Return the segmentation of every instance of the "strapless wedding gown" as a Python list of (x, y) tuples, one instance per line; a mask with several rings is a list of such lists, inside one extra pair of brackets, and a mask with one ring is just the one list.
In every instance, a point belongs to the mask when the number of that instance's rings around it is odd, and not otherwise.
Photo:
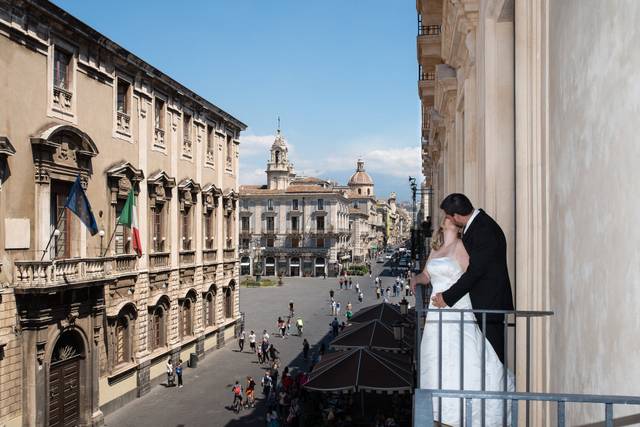
[[(460, 390), (460, 313), (442, 313), (442, 376), (440, 385), (438, 376), (439, 313), (428, 311), (421, 344), (420, 363), (420, 389), (437, 389)], [(483, 336), (473, 313), (464, 313), (463, 333), (464, 337), (463, 360), (464, 390), (481, 390)], [(463, 272), (457, 262), (452, 257), (443, 257), (430, 260), (427, 267), (433, 289), (433, 294), (445, 291), (456, 282)], [(485, 341), (485, 391), (502, 391), (504, 387), (504, 370), (502, 364), (489, 341)], [(442, 399), (442, 422), (452, 426), (462, 426), (460, 407), (460, 399)], [(503, 401), (485, 400), (485, 427), (502, 426), (503, 414)], [(473, 400), (473, 426), (481, 426), (481, 404), (479, 400)], [(472, 309), (470, 297), (467, 293), (454, 305), (455, 309)], [(507, 371), (507, 389), (514, 391), (514, 379), (511, 373)], [(434, 398), (434, 419), (438, 421), (439, 411), (438, 398)], [(429, 309), (437, 308), (430, 304)], [(506, 420), (510, 421), (509, 411)]]

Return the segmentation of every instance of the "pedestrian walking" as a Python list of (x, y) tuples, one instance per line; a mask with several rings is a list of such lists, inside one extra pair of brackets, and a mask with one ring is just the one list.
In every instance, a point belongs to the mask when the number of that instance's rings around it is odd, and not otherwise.
[(261, 380), (262, 389), (263, 393), (266, 397), (268, 397), (270, 393), (272, 384), (272, 380), (268, 370), (267, 370)]
[(350, 322), (352, 316), (352, 312), (349, 310), (347, 310), (345, 314), (346, 317), (348, 322)]
[(343, 285), (343, 279), (341, 276), (339, 279), (339, 287), (342, 291)]
[(356, 282), (355, 288), (356, 294), (359, 293), (360, 289), (360, 286), (358, 282)]
[(303, 341), (303, 356), (305, 360), (307, 360), (310, 347), (310, 346), (306, 338)]
[(244, 351), (243, 350), (245, 341), (246, 333), (244, 329), (245, 328), (241, 328), (238, 339), (238, 343), (240, 352)]
[(406, 283), (405, 288), (405, 296), (410, 296), (410, 287), (409, 283)]
[(251, 329), (249, 336), (249, 340), (250, 348), (255, 354), (256, 350), (256, 336), (254, 331), (252, 330)]
[(332, 331), (334, 337), (338, 336), (339, 328), (340, 325), (336, 317), (334, 317), (334, 319), (330, 324)]
[(376, 299), (379, 300), (381, 295), (381, 291), (379, 287), (376, 287)]
[(331, 299), (333, 299), (334, 295), (334, 290), (332, 289), (331, 288), (329, 292), (330, 298)]
[(364, 296), (362, 291), (360, 291), (358, 295), (358, 299), (361, 304), (363, 301), (363, 296)]
[(258, 362), (261, 365), (265, 362), (264, 357), (264, 355), (262, 351), (262, 347), (260, 346), (258, 346), (256, 353), (257, 354)]
[(182, 363), (183, 363), (181, 359), (180, 358), (176, 366), (175, 367), (175, 373), (177, 377), (178, 381), (178, 387), (181, 388), (183, 387), (182, 370)]
[(352, 289), (353, 285), (353, 282), (351, 278), (349, 278), (349, 289)]
[(265, 362), (270, 360), (269, 359), (268, 350), (270, 345), (268, 341), (263, 341), (261, 345), (261, 348), (263, 356)]
[(348, 311), (352, 311), (352, 305), (349, 301), (346, 307), (347, 312)]
[(264, 330), (263, 331), (262, 341), (264, 342), (267, 342), (268, 344), (270, 337), (266, 329)]
[(330, 304), (331, 310), (331, 315), (335, 316), (336, 314), (336, 301), (332, 299)]
[(167, 385), (168, 387), (176, 385), (174, 383), (174, 371), (172, 362), (170, 357), (169, 357), (166, 364), (167, 381)]
[(340, 302), (336, 302), (335, 314), (336, 316), (340, 316), (341, 304)]

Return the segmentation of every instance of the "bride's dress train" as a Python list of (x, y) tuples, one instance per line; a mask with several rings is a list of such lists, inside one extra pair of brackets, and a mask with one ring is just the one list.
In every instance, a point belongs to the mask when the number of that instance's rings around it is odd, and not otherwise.
[[(439, 386), (438, 369), (439, 313), (429, 311), (427, 317), (421, 344), (420, 363), (420, 389), (437, 389), (460, 390), (460, 348), (461, 344), (460, 327), (460, 313), (442, 313), (442, 371), (441, 386)], [(482, 362), (483, 335), (477, 324), (473, 313), (464, 313), (464, 325), (463, 329), (464, 341), (463, 354), (464, 364), (464, 390), (481, 390)], [(454, 258), (444, 257), (430, 260), (427, 266), (433, 288), (433, 293), (443, 292), (456, 282), (463, 272)], [(504, 391), (504, 368), (489, 341), (485, 341), (485, 391)], [(454, 426), (462, 426), (460, 407), (460, 399), (442, 399), (442, 423)], [(503, 402), (496, 400), (485, 400), (485, 426), (503, 426)], [(479, 400), (473, 400), (473, 427), (481, 424), (481, 404)], [(454, 305), (454, 309), (471, 309), (472, 305), (468, 293)], [(507, 371), (507, 390), (514, 391), (514, 380), (511, 373)], [(434, 398), (434, 419), (439, 420), (439, 410), (438, 399)], [(509, 421), (509, 412), (506, 419)], [(430, 309), (435, 307), (430, 304)]]

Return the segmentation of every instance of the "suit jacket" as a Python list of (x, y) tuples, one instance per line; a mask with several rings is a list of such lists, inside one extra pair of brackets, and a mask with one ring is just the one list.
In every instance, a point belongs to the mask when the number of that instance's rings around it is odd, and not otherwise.
[(450, 308), (468, 292), (474, 309), (514, 310), (510, 281), (507, 268), (506, 239), (501, 227), (487, 214), (481, 209), (462, 237), (463, 244), (469, 255), (469, 265), (465, 273), (449, 289), (442, 293), (443, 299)]

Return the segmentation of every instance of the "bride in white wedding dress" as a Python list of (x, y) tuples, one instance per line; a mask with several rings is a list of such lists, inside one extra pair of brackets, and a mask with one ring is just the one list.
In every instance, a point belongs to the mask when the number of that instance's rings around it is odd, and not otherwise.
[[(460, 390), (460, 313), (442, 313), (442, 375), (439, 379), (439, 313), (430, 311), (436, 308), (430, 303), (421, 343), (419, 387), (424, 389)], [(468, 255), (462, 242), (458, 237), (458, 228), (449, 219), (445, 219), (443, 225), (434, 236), (432, 245), (433, 249), (424, 271), (413, 279), (415, 284), (426, 284), (431, 282), (434, 294), (445, 291), (458, 280), (468, 266)], [(465, 390), (481, 390), (483, 336), (473, 313), (464, 313), (463, 376)], [(489, 341), (485, 341), (485, 391), (502, 391), (504, 387), (504, 367)], [(460, 399), (443, 399), (441, 401), (442, 414), (441, 423), (453, 426), (462, 426), (460, 406)], [(503, 401), (485, 400), (485, 426), (503, 426)], [(481, 403), (477, 400), (473, 400), (473, 426), (481, 425)], [(453, 309), (471, 309), (472, 305), (468, 293), (454, 305)], [(434, 420), (439, 420), (439, 400), (434, 398)], [(507, 373), (507, 387), (511, 392), (514, 388), (513, 375)], [(506, 418), (509, 422), (509, 412)]]

